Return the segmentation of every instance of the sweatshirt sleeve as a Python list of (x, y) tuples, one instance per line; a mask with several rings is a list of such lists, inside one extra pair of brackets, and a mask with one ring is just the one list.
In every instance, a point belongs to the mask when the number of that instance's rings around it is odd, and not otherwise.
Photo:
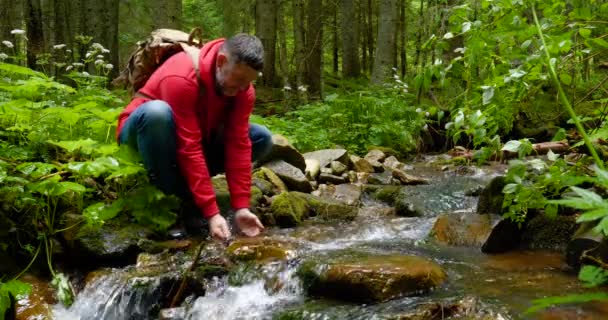
[(177, 161), (182, 173), (186, 180), (195, 202), (201, 210), (204, 217), (209, 218), (219, 213), (215, 195), (209, 174), (203, 151), (201, 130), (197, 118), (198, 85), (190, 80), (180, 76), (168, 76), (160, 81), (159, 86), (160, 96), (172, 107), (177, 139)]
[(249, 135), (249, 117), (252, 112), (255, 100), (255, 90), (251, 84), (249, 89), (245, 92), (236, 96), (233, 109), (230, 113), (226, 123), (225, 144), (225, 162), (226, 176), (230, 193), (231, 203), (231, 207), (236, 210), (243, 208), (248, 208), (250, 204), (250, 199), (252, 160), (252, 147)]

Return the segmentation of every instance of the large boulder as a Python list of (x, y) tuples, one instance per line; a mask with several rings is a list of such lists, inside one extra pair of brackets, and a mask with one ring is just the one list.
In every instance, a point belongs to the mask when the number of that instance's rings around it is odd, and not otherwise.
[(313, 192), (313, 194), (322, 198), (335, 200), (340, 201), (348, 205), (353, 206), (358, 206), (360, 203), (360, 201), (362, 190), (361, 186), (352, 184), (328, 185), (323, 185), (318, 186), (320, 187), (317, 190)]
[(294, 227), (296, 226), (309, 217), (310, 209), (306, 200), (294, 192), (284, 192), (274, 197), (271, 204), (269, 214), (265, 218), (265, 223), (282, 227)]
[(504, 194), (501, 192), (506, 184), (505, 178), (501, 176), (492, 179), (489, 183), (481, 192), (478, 203), (477, 208), (477, 214), (500, 214), (504, 213), (502, 206), (504, 198)]
[(355, 155), (351, 155), (350, 158), (350, 162), (352, 163), (352, 167), (355, 171), (359, 172), (368, 173), (374, 173), (375, 171), (374, 167), (366, 160), (362, 158)]
[(318, 197), (314, 195), (296, 192), (293, 193), (305, 200), (310, 210), (310, 214), (315, 216), (315, 219), (331, 222), (332, 221), (352, 221), (358, 214), (360, 209), (356, 206), (347, 204), (345, 201)]
[(503, 253), (515, 249), (521, 245), (521, 239), (522, 231), (518, 224), (507, 218), (500, 221), (495, 225), (481, 249), (482, 252), (491, 254), (498, 253)]
[(264, 167), (267, 168), (276, 174), (285, 184), (291, 191), (312, 192), (312, 187), (310, 183), (306, 177), (303, 171), (296, 167), (282, 160), (276, 160), (265, 164)]
[(428, 179), (421, 177), (408, 174), (404, 171), (399, 169), (391, 169), (393, 178), (394, 178), (402, 184), (405, 185), (412, 185), (427, 184), (429, 183)]
[(305, 160), (303, 156), (290, 144), (287, 138), (283, 136), (275, 133), (272, 137), (273, 145), (270, 152), (264, 160), (265, 162), (269, 162), (275, 160), (282, 160), (286, 162), (303, 171), (305, 170), (306, 166)]
[(315, 180), (318, 176), (321, 170), (320, 162), (318, 160), (314, 159), (306, 159), (305, 161), (306, 165), (305, 172), (305, 176), (310, 180)]
[(522, 236), (522, 242), (523, 246), (532, 249), (547, 249), (565, 252), (567, 246), (578, 227), (575, 216), (558, 216), (551, 218), (541, 212), (529, 220), (526, 224)]
[(442, 284), (446, 278), (446, 274), (439, 265), (427, 259), (415, 256), (389, 255), (367, 256), (353, 256), (350, 252), (348, 255), (325, 261), (314, 259), (304, 262), (298, 270), (298, 274), (302, 280), (305, 287), (310, 295), (330, 297), (348, 301), (363, 302), (382, 302), (399, 296), (417, 294), (421, 292), (428, 291)]
[(471, 246), (480, 247), (485, 243), (489, 236), (494, 225), (500, 220), (500, 216), (496, 215), (481, 215), (466, 213), (452, 213), (440, 215), (436, 220), (430, 235), (432, 239), (444, 245), (459, 246)]
[[(272, 195), (288, 191), (287, 187), (280, 177), (276, 175), (273, 171), (265, 167), (261, 167), (261, 168), (253, 173), (253, 178), (259, 180), (268, 181), (272, 186), (272, 191), (267, 193), (262, 189), (265, 195), (270, 195), (271, 192)], [(255, 179), (254, 182), (255, 184)]]
[(319, 163), (321, 168), (327, 167), (332, 161), (338, 161), (346, 165), (350, 164), (349, 163), (348, 152), (344, 149), (322, 149), (324, 150), (319, 150), (311, 152), (306, 153), (303, 155), (305, 159), (314, 159), (320, 162)]
[[(219, 175), (212, 178), (212, 183), (215, 193), (218, 206), (221, 212), (226, 213), (231, 210), (230, 194), (228, 184), (225, 175)], [(252, 185), (251, 190), (250, 207), (253, 208), (257, 207), (263, 197), (263, 192), (256, 185)]]

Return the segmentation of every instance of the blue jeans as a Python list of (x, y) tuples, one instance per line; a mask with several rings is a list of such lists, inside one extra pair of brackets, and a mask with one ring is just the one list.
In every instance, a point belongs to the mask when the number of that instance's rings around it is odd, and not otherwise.
[[(138, 151), (151, 182), (160, 190), (167, 194), (171, 194), (190, 199), (189, 189), (177, 165), (177, 154), (175, 125), (171, 108), (167, 103), (161, 100), (154, 100), (145, 103), (138, 107), (127, 119), (121, 131), (118, 143), (127, 145)], [(224, 172), (224, 157), (223, 134), (215, 135), (209, 142), (203, 142), (203, 150), (210, 176)], [(270, 131), (266, 127), (250, 123), (249, 134), (252, 144), (252, 162), (263, 158), (269, 153), (272, 146), (272, 140)]]

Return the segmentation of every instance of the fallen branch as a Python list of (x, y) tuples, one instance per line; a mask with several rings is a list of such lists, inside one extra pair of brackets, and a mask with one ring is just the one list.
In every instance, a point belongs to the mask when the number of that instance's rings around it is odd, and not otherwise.
[[(537, 143), (532, 145), (532, 155), (542, 155), (546, 154), (550, 151), (557, 154), (562, 154), (568, 152), (570, 148), (569, 144), (565, 141), (552, 141), (548, 142)], [(473, 159), (475, 151), (462, 148), (455, 148), (447, 153), (453, 157), (460, 157), (468, 159)], [(493, 153), (489, 158), (493, 160), (504, 159), (502, 160), (510, 159), (519, 157), (517, 152), (503, 151), (499, 154)]]

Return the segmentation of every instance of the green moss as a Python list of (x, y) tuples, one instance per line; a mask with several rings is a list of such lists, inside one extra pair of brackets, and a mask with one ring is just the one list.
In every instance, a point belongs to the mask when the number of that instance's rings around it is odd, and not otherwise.
[(305, 200), (315, 216), (326, 221), (352, 221), (358, 214), (358, 208), (354, 206), (350, 206), (335, 200), (327, 199), (304, 193), (298, 192), (293, 192), (291, 193)]
[(276, 196), (271, 205), (270, 210), (272, 217), (276, 224), (282, 227), (293, 227), (299, 224), (309, 216), (309, 207), (305, 199), (296, 195), (292, 192), (284, 192), (277, 196)]

